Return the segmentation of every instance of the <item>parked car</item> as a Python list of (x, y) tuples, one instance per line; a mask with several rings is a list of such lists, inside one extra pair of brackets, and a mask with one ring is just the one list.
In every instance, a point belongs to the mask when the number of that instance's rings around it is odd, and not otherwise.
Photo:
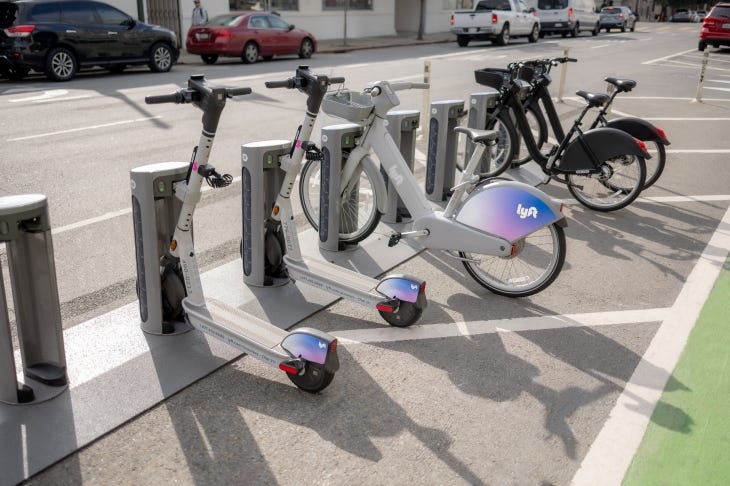
[(575, 37), (581, 32), (590, 32), (594, 36), (598, 35), (600, 21), (595, 9), (593, 0), (537, 0), (537, 13), (540, 20), (540, 37), (549, 34), (561, 34), (564, 38), (568, 35)]
[(671, 18), (671, 22), (691, 22), (691, 12), (686, 9), (677, 9), (673, 14)]
[(600, 28), (605, 29), (607, 33), (613, 28), (618, 28), (624, 33), (628, 28), (631, 32), (635, 32), (636, 17), (628, 6), (612, 6), (602, 8), (600, 14)]
[(704, 51), (708, 44), (718, 49), (721, 45), (730, 46), (730, 3), (722, 2), (713, 6), (703, 21), (700, 32), (700, 38), (698, 47), (700, 51)]
[(186, 40), (186, 48), (189, 53), (199, 55), (206, 64), (214, 64), (220, 56), (241, 58), (244, 63), (256, 63), (261, 56), (264, 60), (269, 60), (275, 55), (297, 55), (301, 58), (310, 58), (316, 50), (316, 39), (312, 34), (287, 23), (276, 14), (268, 12), (233, 12), (211, 18), (205, 25), (190, 28)]
[(100, 66), (114, 72), (120, 72), (128, 65), (147, 64), (153, 72), (168, 72), (179, 56), (179, 43), (175, 33), (161, 27), (140, 22), (116, 8), (106, 4), (89, 0), (20, 0), (0, 1), (0, 74), (15, 79), (22, 79), (32, 70), (44, 73), (50, 79), (56, 81), (67, 81), (72, 79), (80, 69)]

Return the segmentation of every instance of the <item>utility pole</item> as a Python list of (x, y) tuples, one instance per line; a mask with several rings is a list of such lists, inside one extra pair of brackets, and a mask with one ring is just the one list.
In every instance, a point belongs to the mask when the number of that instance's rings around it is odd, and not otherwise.
[(348, 12), (349, 0), (344, 0), (344, 32), (343, 45), (347, 46), (347, 16)]
[(425, 19), (425, 11), (426, 7), (425, 4), (425, 0), (420, 0), (419, 28), (418, 29), (417, 40), (423, 40), (424, 29)]

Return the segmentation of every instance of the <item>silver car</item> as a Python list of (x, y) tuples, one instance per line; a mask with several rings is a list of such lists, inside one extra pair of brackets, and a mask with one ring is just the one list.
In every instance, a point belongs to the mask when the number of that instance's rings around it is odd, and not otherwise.
[(600, 28), (605, 29), (608, 33), (612, 28), (617, 28), (624, 32), (628, 29), (633, 33), (635, 29), (636, 17), (629, 7), (625, 6), (613, 6), (602, 8), (600, 14)]

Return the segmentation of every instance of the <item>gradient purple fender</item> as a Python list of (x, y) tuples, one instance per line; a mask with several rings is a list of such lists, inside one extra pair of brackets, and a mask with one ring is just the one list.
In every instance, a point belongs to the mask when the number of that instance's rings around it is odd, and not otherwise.
[(458, 211), (455, 219), (459, 222), (509, 241), (514, 242), (543, 227), (565, 218), (560, 211), (561, 205), (554, 201), (541, 191), (529, 185), (513, 181), (503, 180), (495, 180), (483, 184), (476, 189), (462, 205)]

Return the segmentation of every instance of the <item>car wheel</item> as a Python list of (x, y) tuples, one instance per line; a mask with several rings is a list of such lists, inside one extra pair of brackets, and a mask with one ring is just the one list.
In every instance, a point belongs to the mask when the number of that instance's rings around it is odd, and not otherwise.
[(497, 35), (496, 41), (497, 45), (501, 46), (505, 46), (509, 43), (510, 37), (510, 32), (509, 25), (505, 24), (502, 29), (502, 30), (498, 36)]
[(458, 46), (463, 47), (465, 47), (469, 45), (470, 39), (468, 36), (462, 35), (457, 35), (457, 42)]
[(243, 63), (248, 64), (252, 64), (258, 61), (259, 55), (259, 49), (257, 45), (253, 42), (248, 42), (245, 46), (243, 51), (242, 58)]
[(572, 30), (570, 32), (570, 36), (571, 38), (575, 38), (578, 35), (579, 31), (579, 25), (577, 22), (576, 24)]
[(173, 61), (173, 56), (171, 48), (167, 44), (161, 43), (157, 43), (152, 46), (148, 63), (150, 69), (154, 72), (167, 72), (171, 69)]
[(302, 42), (300, 48), (298, 55), (299, 55), (299, 58), (306, 59), (310, 59), (314, 51), (314, 47), (313, 43), (310, 38), (305, 38)]
[(539, 37), (539, 26), (536, 24), (534, 24), (530, 34), (528, 37), (528, 42), (533, 43), (537, 42)]
[(620, 28), (620, 29), (622, 33), (626, 31), (626, 25), (624, 24), (622, 24)]
[(600, 28), (598, 23), (596, 23), (593, 30), (591, 32), (592, 36), (597, 36), (599, 32)]
[(635, 22), (633, 23), (632, 24), (630, 30), (630, 32), (635, 32), (635, 24), (637, 22)]
[(699, 51), (703, 51), (707, 48), (707, 44), (704, 40), (700, 40), (698, 45), (698, 49)]
[(215, 64), (219, 56), (215, 54), (204, 54), (200, 56), (202, 60), (205, 64)]
[(72, 52), (65, 48), (57, 47), (50, 52), (46, 60), (46, 76), (53, 81), (68, 81), (74, 78), (78, 68), (76, 59)]

